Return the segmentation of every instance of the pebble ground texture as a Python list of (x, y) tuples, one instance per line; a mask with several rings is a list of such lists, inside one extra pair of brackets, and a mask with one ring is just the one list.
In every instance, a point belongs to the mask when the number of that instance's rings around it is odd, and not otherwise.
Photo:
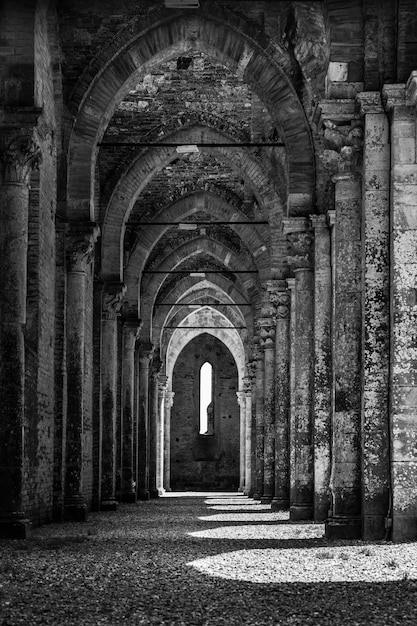
[(31, 626), (35, 624), (80, 625), (113, 624), (232, 625), (243, 624), (334, 625), (396, 624), (417, 626), (417, 543), (397, 544), (386, 542), (325, 542), (322, 524), (288, 522), (288, 513), (277, 513), (241, 495), (231, 494), (174, 493), (157, 500), (121, 506), (117, 512), (90, 514), (88, 522), (55, 524), (35, 529), (29, 541), (0, 541), (0, 622), (2, 626), (20, 624)]

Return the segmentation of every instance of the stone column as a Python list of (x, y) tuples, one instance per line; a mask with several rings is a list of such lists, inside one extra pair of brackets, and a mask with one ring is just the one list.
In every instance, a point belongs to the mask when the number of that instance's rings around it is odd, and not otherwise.
[(138, 448), (137, 481), (137, 495), (139, 500), (146, 500), (150, 499), (149, 482), (150, 458), (150, 426), (149, 403), (149, 370), (153, 355), (153, 346), (150, 344), (141, 344), (139, 354), (139, 398), (138, 421)]
[(295, 217), (283, 219), (284, 232), (292, 248), (292, 255), (288, 257), (288, 263), (292, 265), (295, 277), (294, 375), (295, 453), (295, 468), (294, 501), (290, 503), (290, 517), (291, 521), (313, 519), (314, 487), (313, 430), (313, 399), (314, 307), (312, 254), (313, 233), (309, 229), (308, 219)]
[(121, 283), (104, 283), (104, 289), (102, 297), (101, 352), (101, 377), (102, 399), (102, 457), (101, 510), (116, 510), (118, 504), (115, 496), (116, 476), (116, 423), (117, 355), (117, 316), (121, 306), (123, 296), (127, 287)]
[(259, 337), (255, 337), (253, 356), (256, 361), (256, 377), (255, 381), (256, 389), (255, 412), (256, 418), (256, 449), (255, 453), (256, 473), (255, 491), (252, 497), (256, 500), (261, 500), (263, 493), (264, 467), (264, 418), (263, 414), (264, 396), (264, 356), (261, 348), (259, 344)]
[(65, 463), (65, 478), (64, 519), (68, 521), (81, 521), (86, 519), (86, 505), (83, 494), (83, 435), (84, 381), (86, 302), (86, 273), (89, 269), (93, 256), (95, 243), (99, 234), (99, 229), (95, 224), (86, 222), (71, 223), (67, 239), (67, 300), (66, 311), (67, 369), (67, 409)]
[(344, 154), (344, 161), (339, 163), (339, 173), (332, 178), (335, 185), (335, 280), (334, 309), (334, 350), (333, 361), (335, 392), (332, 430), (333, 434), (331, 490), (332, 499), (331, 514), (326, 524), (326, 538), (361, 538), (361, 447), (360, 443), (361, 425), (361, 284), (362, 280), (361, 247), (361, 223), (362, 201), (361, 176), (356, 172), (353, 147)]
[(362, 242), (363, 275), (362, 298), (362, 364), (363, 368), (362, 397), (362, 500), (363, 532), (361, 537), (365, 540), (382, 539), (385, 534), (385, 520), (389, 506), (390, 468), (389, 459), (389, 282), (390, 187), (389, 183), (390, 165), (389, 123), (383, 108), (379, 92), (368, 92), (357, 95), (361, 112), (364, 117), (364, 146)]
[(392, 390), (390, 401), (391, 469), (392, 493), (392, 537), (394, 541), (414, 541), (417, 534), (417, 424), (416, 420), (417, 398), (417, 369), (416, 365), (417, 345), (417, 256), (417, 170), (416, 147), (416, 107), (417, 73), (413, 71), (407, 85), (386, 85), (382, 91), (391, 120), (391, 170), (390, 174), (391, 192), (391, 287), (390, 374)]
[(289, 436), (290, 488), (290, 506), (295, 500), (295, 361), (294, 357), (295, 335), (295, 278), (288, 278), (286, 281), (290, 297), (290, 323), (289, 332), (290, 336), (289, 341), (289, 377), (290, 381), (289, 385), (290, 389), (289, 418)]
[(247, 365), (247, 369), (251, 392), (250, 406), (251, 414), (250, 418), (251, 422), (250, 434), (251, 438), (250, 461), (251, 474), (250, 479), (250, 488), (247, 495), (252, 498), (256, 490), (256, 362), (253, 358)]
[(8, 129), (2, 128), (0, 138), (0, 330), (0, 537), (25, 538), (29, 536), (31, 524), (25, 515), (24, 479), (25, 417), (24, 404), (25, 360), (25, 346), (24, 331), (26, 319), (26, 289), (29, 183), (31, 170), (38, 165), (41, 152), (35, 143), (30, 129)]
[(314, 231), (315, 246), (314, 251), (314, 370), (314, 388), (313, 392), (314, 412), (314, 520), (323, 521), (327, 518), (330, 505), (330, 493), (329, 489), (331, 464), (331, 426), (332, 404), (332, 354), (331, 331), (332, 293), (331, 257), (331, 247), (330, 234), (326, 215), (311, 215), (311, 221)]
[(159, 391), (159, 378), (162, 366), (162, 362), (157, 358), (152, 361), (151, 386), (151, 400), (149, 426), (149, 491), (151, 499), (159, 497), (157, 485), (158, 459), (158, 440), (160, 428), (158, 423)]
[(140, 330), (140, 321), (137, 319), (125, 319), (123, 323), (123, 349), (122, 372), (122, 440), (121, 444), (122, 450), (122, 502), (136, 502), (136, 477), (134, 471), (134, 391), (135, 381), (134, 377), (135, 369), (135, 346)]
[(252, 399), (251, 382), (250, 377), (244, 377), (243, 379), (245, 402), (245, 412), (244, 416), (245, 424), (245, 448), (244, 469), (245, 481), (243, 494), (247, 496), (251, 493), (251, 489), (252, 471), (251, 467), (252, 445)]
[(290, 413), (290, 295), (286, 288), (286, 280), (276, 281), (271, 291), (271, 300), (276, 309), (275, 367), (276, 371), (275, 384), (275, 468), (274, 495), (271, 505), (272, 510), (288, 510), (290, 502), (290, 466), (289, 453)]
[(165, 436), (164, 421), (165, 401), (165, 397), (168, 379), (167, 376), (160, 374), (158, 380), (158, 394), (157, 417), (157, 464), (156, 483), (158, 494), (161, 497), (165, 492), (163, 483), (164, 469), (164, 440)]
[[(274, 493), (274, 480), (275, 476), (274, 472), (275, 452), (275, 340), (275, 309), (270, 300), (270, 295), (267, 287), (264, 292), (264, 298), (261, 311), (261, 316), (258, 320), (258, 325), (260, 332), (260, 343), (264, 356), (264, 387), (263, 396), (264, 400), (263, 409), (264, 437), (264, 463), (263, 494), (261, 498), (261, 503), (266, 504), (271, 503)], [(267, 286), (271, 286), (271, 280)]]
[(164, 403), (164, 455), (163, 468), (164, 476), (163, 485), (166, 492), (171, 492), (170, 481), (170, 443), (171, 421), (171, 409), (173, 405), (175, 393), (171, 391), (167, 391), (165, 394)]
[(239, 452), (240, 456), (239, 471), (239, 486), (238, 491), (243, 493), (245, 488), (245, 451), (246, 435), (245, 431), (246, 425), (246, 413), (246, 399), (244, 391), (238, 391), (236, 393), (240, 410), (240, 420), (239, 422), (240, 426), (239, 430), (240, 436), (240, 441)]

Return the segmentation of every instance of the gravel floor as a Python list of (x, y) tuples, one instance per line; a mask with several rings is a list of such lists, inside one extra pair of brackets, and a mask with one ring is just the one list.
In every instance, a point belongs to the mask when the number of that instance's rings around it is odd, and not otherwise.
[(275, 513), (239, 494), (174, 494), (149, 502), (121, 506), (117, 512), (91, 514), (85, 523), (52, 524), (35, 530), (30, 541), (0, 541), (0, 625), (55, 624), (59, 625), (136, 624), (207, 625), (268, 624), (308, 625), (417, 624), (417, 542), (405, 544), (350, 542), (327, 543), (323, 536), (323, 525), (310, 523), (289, 523), (287, 513)]

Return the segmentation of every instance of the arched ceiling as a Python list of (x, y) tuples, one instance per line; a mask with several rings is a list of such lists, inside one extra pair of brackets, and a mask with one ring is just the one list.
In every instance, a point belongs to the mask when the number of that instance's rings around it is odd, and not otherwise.
[[(240, 2), (236, 0), (201, 0), (198, 10), (165, 9), (163, 0), (125, 0), (121, 6), (114, 0), (84, 2), (80, 0), (62, 1), (59, 7), (63, 42), (64, 95), (68, 109), (68, 128), (63, 137), (67, 148), (67, 216), (69, 220), (97, 221), (101, 229), (101, 244), (95, 268), (104, 281), (124, 281), (127, 286), (122, 313), (143, 319), (142, 337), (172, 356), (196, 331), (175, 331), (190, 319), (204, 318), (200, 312), (208, 310), (212, 324), (243, 328), (234, 334), (219, 327), (219, 339), (233, 344), (246, 343), (254, 334), (254, 319), (259, 314), (267, 280), (287, 278), (286, 247), (281, 225), (282, 217), (310, 215), (323, 201), (326, 185), (319, 156), (322, 147), (311, 117), (316, 102), (327, 95), (326, 74), (329, 62), (347, 64), (349, 82), (375, 89), (377, 81), (393, 76), (391, 11), (389, 0), (300, 2)], [(198, 143), (198, 153), (179, 153), (178, 146)], [(345, 24), (349, 24), (349, 39), (342, 37)], [(380, 61), (379, 68), (371, 64), (376, 56)], [(406, 39), (402, 29), (397, 37)]]

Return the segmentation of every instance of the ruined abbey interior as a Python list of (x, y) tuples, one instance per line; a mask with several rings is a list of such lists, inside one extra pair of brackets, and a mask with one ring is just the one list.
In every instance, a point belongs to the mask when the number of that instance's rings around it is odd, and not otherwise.
[(409, 0), (1, 0), (0, 17), (0, 536), (28, 538), (32, 526), (60, 520), (84, 520), (92, 510), (113, 511), (119, 503), (153, 499), (171, 490), (239, 491), (278, 510), (290, 510), (290, 519), (323, 521), (328, 539), (348, 538), (408, 540), (417, 538), (417, 2)]

